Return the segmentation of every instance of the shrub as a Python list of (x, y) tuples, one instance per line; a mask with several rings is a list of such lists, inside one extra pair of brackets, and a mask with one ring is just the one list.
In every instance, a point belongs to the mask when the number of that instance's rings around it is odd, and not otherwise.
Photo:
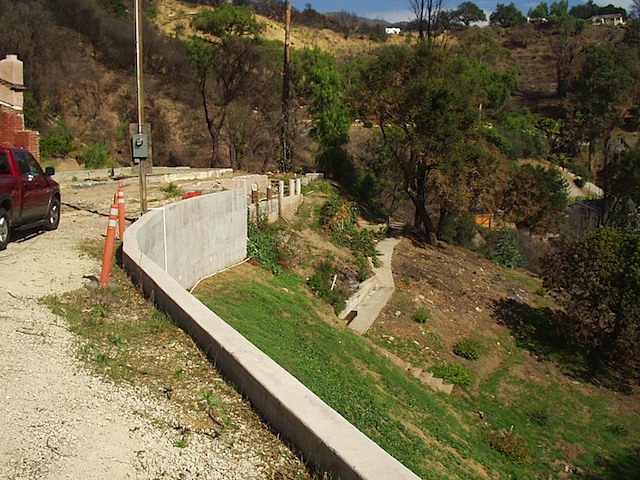
[(113, 166), (113, 162), (108, 147), (103, 144), (89, 144), (83, 148), (82, 152), (77, 156), (77, 161), (87, 169), (92, 169), (107, 168)]
[(172, 182), (171, 182), (166, 186), (161, 188), (160, 190), (164, 193), (166, 198), (171, 198), (179, 196), (183, 196), (184, 192), (181, 188)]
[(550, 414), (548, 410), (544, 409), (536, 409), (529, 412), (527, 416), (532, 423), (541, 427), (546, 427), (549, 423), (550, 418)]
[(339, 274), (337, 267), (327, 261), (321, 261), (317, 266), (313, 276), (309, 278), (308, 283), (309, 287), (323, 299), (328, 303), (333, 306), (335, 313), (338, 313), (344, 309), (345, 304), (348, 294), (344, 288), (337, 286), (331, 289), (334, 277)]
[(479, 342), (475, 340), (471, 339), (466, 339), (454, 345), (453, 351), (456, 355), (469, 360), (477, 360), (485, 353), (485, 349), (483, 345)]
[(413, 315), (413, 319), (418, 323), (424, 324), (425, 323), (429, 320), (430, 320), (431, 316), (430, 312), (427, 311), (422, 309), (419, 309), (415, 311)]
[(47, 160), (53, 157), (63, 157), (69, 154), (74, 148), (74, 136), (72, 131), (65, 123), (60, 120), (58, 120), (48, 134), (41, 137), (40, 147), (41, 157), (43, 160)]
[(469, 247), (472, 243), (474, 237), (477, 231), (477, 227), (473, 215), (467, 212), (457, 214), (455, 213), (448, 213), (445, 217), (441, 231), (439, 233), (439, 238), (448, 243), (465, 247)]
[(459, 386), (467, 386), (473, 384), (473, 375), (467, 368), (459, 364), (450, 363), (431, 368), (430, 370), (434, 376), (444, 379)]
[(514, 462), (519, 464), (530, 463), (532, 460), (532, 456), (525, 440), (516, 434), (503, 430), (492, 432), (487, 439), (487, 442), (490, 447), (499, 452)]
[(329, 232), (330, 236), (334, 243), (340, 246), (349, 248), (356, 257), (358, 255), (372, 259), (375, 266), (377, 262), (376, 258), (381, 254), (376, 248), (376, 243), (378, 239), (374, 232), (367, 230), (357, 230), (356, 225), (358, 210), (355, 203), (346, 201), (333, 194), (322, 206), (319, 211), (319, 221), (320, 225), (325, 232)]
[(277, 230), (268, 226), (267, 222), (263, 220), (255, 222), (249, 222), (248, 226), (247, 255), (256, 261), (261, 267), (266, 269), (277, 275), (283, 272), (282, 262), (285, 256), (285, 251), (280, 242), (279, 235)]
[(521, 266), (523, 261), (519, 245), (517, 231), (509, 229), (504, 229), (499, 231), (498, 231), (494, 254), (491, 259), (502, 266), (513, 269)]

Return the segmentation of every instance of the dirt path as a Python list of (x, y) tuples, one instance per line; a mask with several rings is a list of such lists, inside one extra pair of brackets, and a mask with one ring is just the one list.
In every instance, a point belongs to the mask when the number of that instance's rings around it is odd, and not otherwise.
[(74, 352), (75, 338), (67, 329), (63, 320), (38, 303), (38, 299), (49, 294), (57, 294), (82, 287), (88, 281), (82, 276), (99, 274), (97, 262), (81, 254), (77, 247), (80, 240), (100, 238), (106, 232), (106, 218), (88, 211), (94, 209), (106, 210), (113, 189), (88, 194), (65, 190), (63, 185), (63, 201), (83, 205), (87, 210), (77, 210), (63, 205), (61, 226), (57, 231), (35, 234), (13, 241), (5, 251), (0, 252), (0, 273), (2, 280), (0, 291), (0, 479), (73, 479), (178, 478), (239, 479), (266, 478), (269, 467), (259, 453), (260, 445), (252, 445), (239, 434), (234, 449), (207, 437), (190, 439), (189, 448), (176, 448), (169, 426), (175, 415), (172, 406), (145, 392), (109, 384), (89, 374), (77, 361)]

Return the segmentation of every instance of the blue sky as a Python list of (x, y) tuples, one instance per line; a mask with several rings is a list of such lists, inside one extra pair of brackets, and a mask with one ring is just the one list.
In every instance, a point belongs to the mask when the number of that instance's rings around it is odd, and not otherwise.
[[(375, 19), (381, 18), (391, 22), (411, 20), (413, 15), (409, 7), (409, 0), (292, 0), (292, 5), (302, 11), (309, 2), (314, 9), (320, 12), (333, 12), (345, 10), (349, 12), (354, 12), (360, 16)], [(497, 3), (509, 4), (512, 0), (479, 0), (473, 2), (487, 13), (487, 17), (494, 11)], [(526, 15), (529, 9), (539, 4), (541, 0), (513, 0), (522, 13)], [(599, 5), (611, 4), (628, 9), (631, 0), (596, 0), (595, 3)], [(445, 0), (444, 9), (454, 9), (465, 0)], [(569, 0), (569, 6), (584, 2)], [(555, 0), (545, 0), (549, 6)]]

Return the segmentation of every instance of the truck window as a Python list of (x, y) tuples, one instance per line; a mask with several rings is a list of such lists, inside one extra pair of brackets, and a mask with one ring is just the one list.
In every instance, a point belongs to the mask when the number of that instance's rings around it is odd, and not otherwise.
[(10, 175), (11, 173), (8, 158), (5, 152), (1, 152), (0, 155), (0, 175)]
[(25, 175), (29, 174), (34, 175), (44, 175), (40, 167), (34, 158), (29, 153), (22, 151), (15, 151), (14, 154), (20, 173), (20, 175)]

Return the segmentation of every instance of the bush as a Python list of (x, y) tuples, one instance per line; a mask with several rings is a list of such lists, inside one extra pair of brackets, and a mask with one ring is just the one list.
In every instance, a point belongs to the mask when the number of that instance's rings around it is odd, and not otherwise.
[(473, 375), (467, 368), (459, 364), (450, 363), (431, 368), (430, 370), (434, 376), (444, 379), (458, 386), (470, 386), (473, 382)]
[(532, 460), (532, 456), (525, 440), (516, 434), (503, 430), (492, 432), (487, 439), (487, 442), (490, 447), (499, 452), (514, 462), (519, 464), (530, 463)]
[(509, 229), (504, 229), (496, 231), (497, 236), (493, 253), (489, 258), (504, 267), (512, 269), (522, 266), (523, 261), (520, 249), (518, 235), (517, 231)]
[(357, 230), (356, 225), (358, 210), (355, 203), (346, 201), (337, 196), (331, 196), (323, 205), (320, 209), (319, 214), (319, 221), (320, 225), (325, 232), (329, 232), (331, 238), (337, 245), (349, 248), (355, 256), (361, 256), (372, 259), (375, 266), (377, 262), (377, 258), (380, 254), (376, 247), (376, 243), (378, 239), (374, 232), (367, 230)]
[(336, 314), (343, 310), (348, 297), (348, 293), (344, 288), (337, 286), (331, 289), (334, 277), (339, 273), (338, 269), (328, 261), (322, 261), (317, 266), (314, 275), (308, 281), (309, 287), (323, 299), (333, 307)]
[(257, 262), (263, 268), (267, 269), (276, 275), (282, 273), (283, 270), (282, 263), (285, 257), (285, 250), (281, 245), (279, 235), (277, 230), (268, 226), (267, 222), (263, 220), (255, 222), (249, 222), (248, 226), (247, 255)]
[(425, 323), (432, 318), (430, 312), (429, 312), (425, 310), (419, 309), (415, 311), (413, 315), (413, 319), (418, 323), (424, 324)]
[(41, 157), (44, 161), (54, 157), (63, 157), (69, 154), (74, 148), (74, 135), (70, 128), (65, 123), (60, 120), (58, 120), (47, 136), (46, 134), (41, 137), (40, 148)]
[(485, 353), (485, 349), (483, 345), (477, 341), (472, 339), (467, 339), (458, 343), (454, 346), (453, 351), (456, 355), (469, 360), (477, 360)]
[(112, 167), (114, 164), (107, 146), (103, 144), (89, 144), (83, 148), (82, 152), (77, 157), (77, 161), (87, 169), (95, 169)]
[(473, 216), (468, 212), (463, 212), (458, 214), (450, 213), (445, 216), (442, 229), (439, 233), (439, 238), (448, 243), (464, 247), (468, 247), (472, 245), (472, 242), (477, 231), (477, 226)]
[(540, 427), (546, 427), (549, 423), (550, 418), (550, 414), (548, 410), (544, 409), (536, 409), (529, 412), (527, 416), (532, 423)]

